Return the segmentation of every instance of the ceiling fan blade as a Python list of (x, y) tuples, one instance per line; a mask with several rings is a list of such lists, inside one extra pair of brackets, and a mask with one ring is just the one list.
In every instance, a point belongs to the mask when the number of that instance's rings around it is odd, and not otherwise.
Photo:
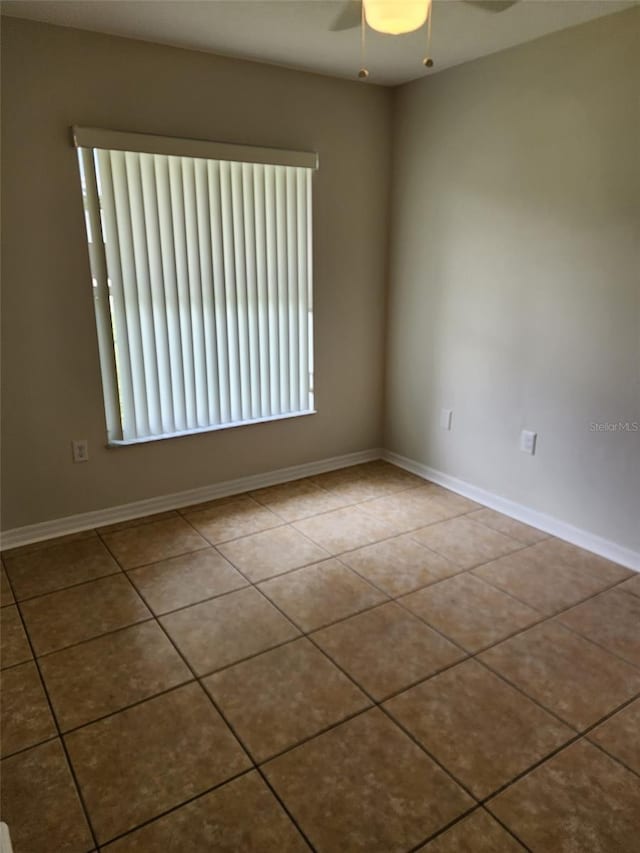
[(474, 6), (484, 11), (495, 13), (503, 12), (516, 4), (519, 0), (463, 0), (469, 5)]
[(362, 13), (361, 4), (361, 0), (347, 0), (330, 27), (330, 31), (335, 32), (351, 29), (360, 26)]

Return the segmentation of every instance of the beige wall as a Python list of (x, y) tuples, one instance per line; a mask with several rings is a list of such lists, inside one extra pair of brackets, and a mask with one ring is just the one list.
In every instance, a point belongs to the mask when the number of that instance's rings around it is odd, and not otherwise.
[[(391, 90), (140, 42), (2, 18), (3, 409), (3, 530), (190, 488), (381, 445), (384, 300), (390, 148)], [(317, 415), (107, 451), (89, 272), (76, 161), (67, 130), (73, 124), (318, 151), (321, 165), (314, 182), (316, 381)], [(70, 440), (88, 438), (90, 462), (71, 463)]]
[[(634, 549), (640, 547), (640, 433), (591, 432), (591, 422), (640, 421), (640, 312), (638, 195), (640, 188), (638, 105), (640, 12), (636, 9), (568, 30), (400, 88), (390, 90), (139, 42), (2, 18), (3, 218), (3, 512), (3, 530), (380, 445), (382, 440), (385, 275), (391, 133), (394, 151), (388, 305), (385, 445), (393, 451)], [(106, 451), (96, 340), (75, 156), (67, 131), (72, 123), (319, 151), (321, 166), (314, 185), (317, 416)], [(70, 460), (70, 439), (89, 438), (90, 462), (76, 466)], [(538, 453), (532, 458), (517, 449), (522, 427), (538, 431)], [(439, 429), (440, 408), (454, 408), (452, 433)]]
[[(400, 454), (631, 548), (640, 548), (640, 433), (590, 432), (590, 422), (640, 421), (640, 298), (639, 259), (640, 139), (638, 113), (640, 74), (640, 11), (636, 8), (467, 64), (398, 90), (395, 106), (391, 263), (389, 301), (386, 446)], [(522, 428), (538, 431), (538, 451), (532, 458), (517, 449)], [(454, 409), (454, 429), (449, 434), (438, 427), (442, 407)]]

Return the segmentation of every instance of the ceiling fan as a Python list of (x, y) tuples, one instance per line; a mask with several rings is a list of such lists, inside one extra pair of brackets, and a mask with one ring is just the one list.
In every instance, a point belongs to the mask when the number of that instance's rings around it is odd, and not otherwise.
[[(430, 55), (431, 29), (431, 20), (433, 0), (348, 0), (330, 27), (331, 31), (341, 31), (359, 27), (361, 31), (361, 67), (357, 76), (364, 80), (370, 76), (365, 64), (365, 38), (367, 27), (384, 34), (396, 35), (413, 32), (426, 24), (427, 46), (427, 54), (422, 61), (424, 66), (429, 69), (433, 67), (434, 62)], [(462, 0), (466, 3), (488, 12), (503, 12), (515, 4), (520, 0)]]
[[(334, 20), (330, 28), (334, 32), (347, 30), (361, 26), (362, 18), (362, 0), (345, 0), (343, 7)], [(505, 11), (518, 2), (518, 0), (462, 0), (467, 4), (485, 12), (497, 13)], [(388, 0), (379, 5), (386, 5), (403, 6), (402, 0)], [(419, 5), (412, 0), (403, 4), (410, 7)], [(371, 7), (377, 4), (369, 3)], [(424, 23), (424, 18), (421, 23)]]

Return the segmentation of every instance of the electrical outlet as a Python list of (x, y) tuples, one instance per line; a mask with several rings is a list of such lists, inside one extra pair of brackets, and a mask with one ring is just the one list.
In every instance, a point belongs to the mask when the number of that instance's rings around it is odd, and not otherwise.
[(450, 431), (452, 427), (452, 417), (453, 411), (450, 409), (441, 409), (440, 425), (443, 430)]
[(72, 457), (74, 463), (85, 462), (89, 460), (88, 449), (88, 441), (85, 439), (81, 440), (74, 440), (71, 442), (72, 446)]
[(535, 454), (537, 437), (537, 433), (529, 430), (522, 430), (520, 440), (520, 449), (524, 452), (533, 455)]

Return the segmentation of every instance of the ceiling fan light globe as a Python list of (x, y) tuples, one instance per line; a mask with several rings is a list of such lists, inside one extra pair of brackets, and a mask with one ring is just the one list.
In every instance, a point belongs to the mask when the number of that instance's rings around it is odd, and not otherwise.
[(363, 0), (366, 22), (372, 29), (385, 34), (397, 35), (415, 31), (425, 24), (432, 0)]

